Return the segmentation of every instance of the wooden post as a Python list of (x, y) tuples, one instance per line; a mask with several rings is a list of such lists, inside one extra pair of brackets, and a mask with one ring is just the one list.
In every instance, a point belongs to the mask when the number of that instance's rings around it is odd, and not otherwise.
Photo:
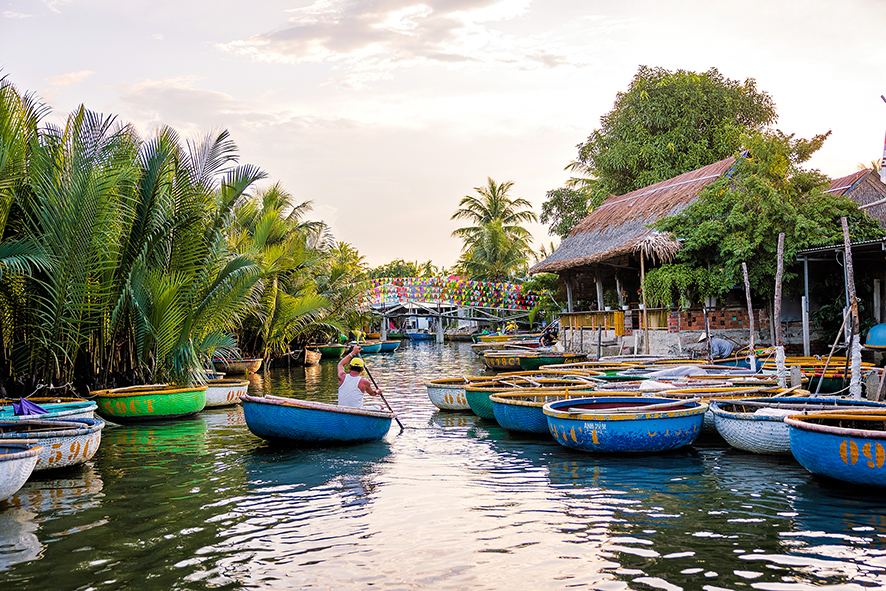
[(801, 296), (802, 320), (803, 341), (804, 355), (805, 357), (809, 357), (811, 353), (810, 333), (809, 326), (809, 321), (808, 300), (806, 296)]
[(705, 334), (706, 338), (705, 342), (706, 346), (706, 356), (709, 364), (713, 362), (712, 357), (711, 343), (710, 334), (708, 314), (706, 305), (703, 305), (703, 313), (705, 329)]
[(619, 309), (623, 309), (625, 305), (622, 286), (619, 276), (617, 272), (615, 276), (616, 284), (617, 297), (618, 305)]
[(782, 286), (784, 243), (785, 233), (780, 233), (778, 238), (777, 255), (777, 268), (775, 282), (774, 307), (773, 317), (772, 321), (775, 322), (775, 345), (777, 369), (777, 383), (779, 388), (786, 388), (786, 380), (785, 357), (781, 320)]
[(602, 312), (605, 308), (604, 304), (603, 287), (602, 281), (600, 280), (599, 276), (595, 275), (595, 279), (597, 299), (597, 309)]
[(755, 322), (747, 266), (744, 261), (742, 265), (745, 288), (745, 292), (748, 310), (749, 326), (749, 354), (750, 370), (756, 373), (755, 342)]
[(882, 320), (881, 311), (881, 281), (878, 279), (873, 279), (873, 313), (875, 321), (879, 324)]
[(567, 312), (571, 313), (574, 311), (573, 304), (572, 272), (566, 274), (565, 280), (566, 278), (567, 302)]
[(644, 342), (645, 352), (648, 356), (649, 352), (648, 325), (647, 304), (645, 294), (645, 256), (641, 249), (640, 255), (641, 263), (641, 292), (642, 296), (643, 312), (642, 316), (644, 333)]
[(844, 258), (847, 281), (848, 301), (851, 313), (851, 336), (848, 354), (851, 358), (850, 383), (849, 390), (850, 398), (861, 399), (861, 356), (860, 331), (860, 323), (857, 297), (854, 282), (854, 272), (852, 260), (851, 245), (847, 219), (842, 216), (841, 221), (844, 239)]
[(598, 326), (597, 337), (597, 360), (601, 359), (602, 347), (602, 326)]

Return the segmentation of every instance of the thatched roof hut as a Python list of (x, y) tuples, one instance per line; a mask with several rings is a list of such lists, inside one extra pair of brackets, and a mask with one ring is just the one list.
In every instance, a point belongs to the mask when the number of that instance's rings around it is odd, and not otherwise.
[(720, 161), (620, 196), (611, 196), (574, 227), (558, 248), (548, 257), (530, 269), (530, 273), (559, 272), (575, 267), (607, 262), (632, 253), (640, 246), (643, 240), (655, 231), (648, 227), (659, 219), (679, 213), (697, 199), (699, 193), (704, 187), (731, 170), (735, 162), (734, 156)]
[[(874, 203), (886, 199), (886, 186), (872, 169), (866, 169), (843, 177), (832, 180), (829, 187), (825, 192), (845, 196), (862, 206)], [(886, 202), (868, 207), (863, 207), (865, 212), (871, 217), (879, 222), (884, 229), (886, 229)]]

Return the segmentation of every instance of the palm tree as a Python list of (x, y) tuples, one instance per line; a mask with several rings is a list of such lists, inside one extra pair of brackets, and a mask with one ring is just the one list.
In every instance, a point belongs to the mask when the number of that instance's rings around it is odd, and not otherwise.
[(512, 199), (507, 195), (514, 183), (509, 180), (498, 185), (492, 178), (487, 178), (487, 185), (483, 187), (475, 187), (476, 195), (467, 195), (461, 199), (458, 210), (452, 215), (451, 219), (467, 219), (476, 225), (460, 228), (452, 232), (452, 236), (464, 239), (463, 252), (468, 251), (484, 232), (484, 226), (500, 220), (502, 229), (507, 237), (513, 239), (520, 239), (526, 242), (531, 240), (531, 233), (519, 224), (527, 222), (537, 222), (536, 215), (531, 210), (532, 204), (523, 198)]
[(483, 226), (481, 233), (476, 237), (472, 246), (461, 258), (457, 264), (474, 280), (499, 281), (508, 280), (527, 269), (527, 257), (531, 250), (530, 246), (523, 239), (510, 237), (500, 219)]

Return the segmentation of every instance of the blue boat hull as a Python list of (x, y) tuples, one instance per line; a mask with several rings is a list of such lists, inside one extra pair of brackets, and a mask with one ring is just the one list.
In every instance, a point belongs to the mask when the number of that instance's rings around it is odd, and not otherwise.
[(700, 434), (707, 405), (695, 402), (687, 402), (685, 407), (661, 411), (639, 410), (632, 412), (611, 412), (615, 409), (600, 408), (579, 413), (571, 413), (566, 410), (582, 405), (651, 404), (668, 403), (668, 399), (632, 397), (629, 403), (625, 403), (625, 397), (601, 397), (561, 401), (545, 404), (544, 409), (551, 435), (562, 445), (568, 448), (591, 452), (614, 453), (625, 453), (662, 452), (693, 444)]
[(372, 344), (363, 344), (359, 345), (361, 349), (361, 353), (366, 354), (372, 354), (379, 353), (382, 348), (382, 343), (374, 343)]
[(417, 340), (428, 341), (436, 339), (436, 335), (431, 334), (427, 333), (407, 333), (406, 337), (412, 340)]
[(400, 341), (386, 341), (381, 343), (380, 352), (391, 352), (396, 350), (400, 346)]
[(390, 412), (354, 408), (301, 400), (271, 397), (265, 398), (245, 395), (241, 397), (247, 427), (254, 434), (267, 440), (283, 440), (304, 445), (319, 445), (350, 444), (381, 440), (389, 430), (393, 416)]
[(878, 487), (886, 487), (886, 432), (854, 429), (844, 429), (809, 423), (789, 417), (784, 420), (789, 427), (791, 452), (797, 461), (811, 473), (854, 484)]
[(499, 425), (509, 431), (521, 433), (544, 434), (549, 432), (548, 422), (541, 405), (535, 406), (523, 406), (498, 403), (493, 400), (492, 407), (495, 419)]

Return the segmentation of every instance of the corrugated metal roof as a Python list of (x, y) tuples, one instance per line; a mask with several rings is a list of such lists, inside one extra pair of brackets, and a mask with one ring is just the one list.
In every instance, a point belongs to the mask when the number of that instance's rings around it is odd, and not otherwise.
[(651, 230), (648, 226), (661, 218), (676, 214), (695, 201), (702, 189), (730, 170), (736, 161), (733, 156), (720, 161), (620, 196), (611, 196), (574, 227), (558, 248), (546, 259), (531, 268), (530, 273), (555, 272), (573, 267), (591, 264), (631, 252)]
[(824, 191), (826, 193), (831, 193), (843, 196), (853, 188), (858, 183), (866, 177), (871, 171), (869, 168), (837, 179), (833, 179), (830, 183), (829, 188)]

